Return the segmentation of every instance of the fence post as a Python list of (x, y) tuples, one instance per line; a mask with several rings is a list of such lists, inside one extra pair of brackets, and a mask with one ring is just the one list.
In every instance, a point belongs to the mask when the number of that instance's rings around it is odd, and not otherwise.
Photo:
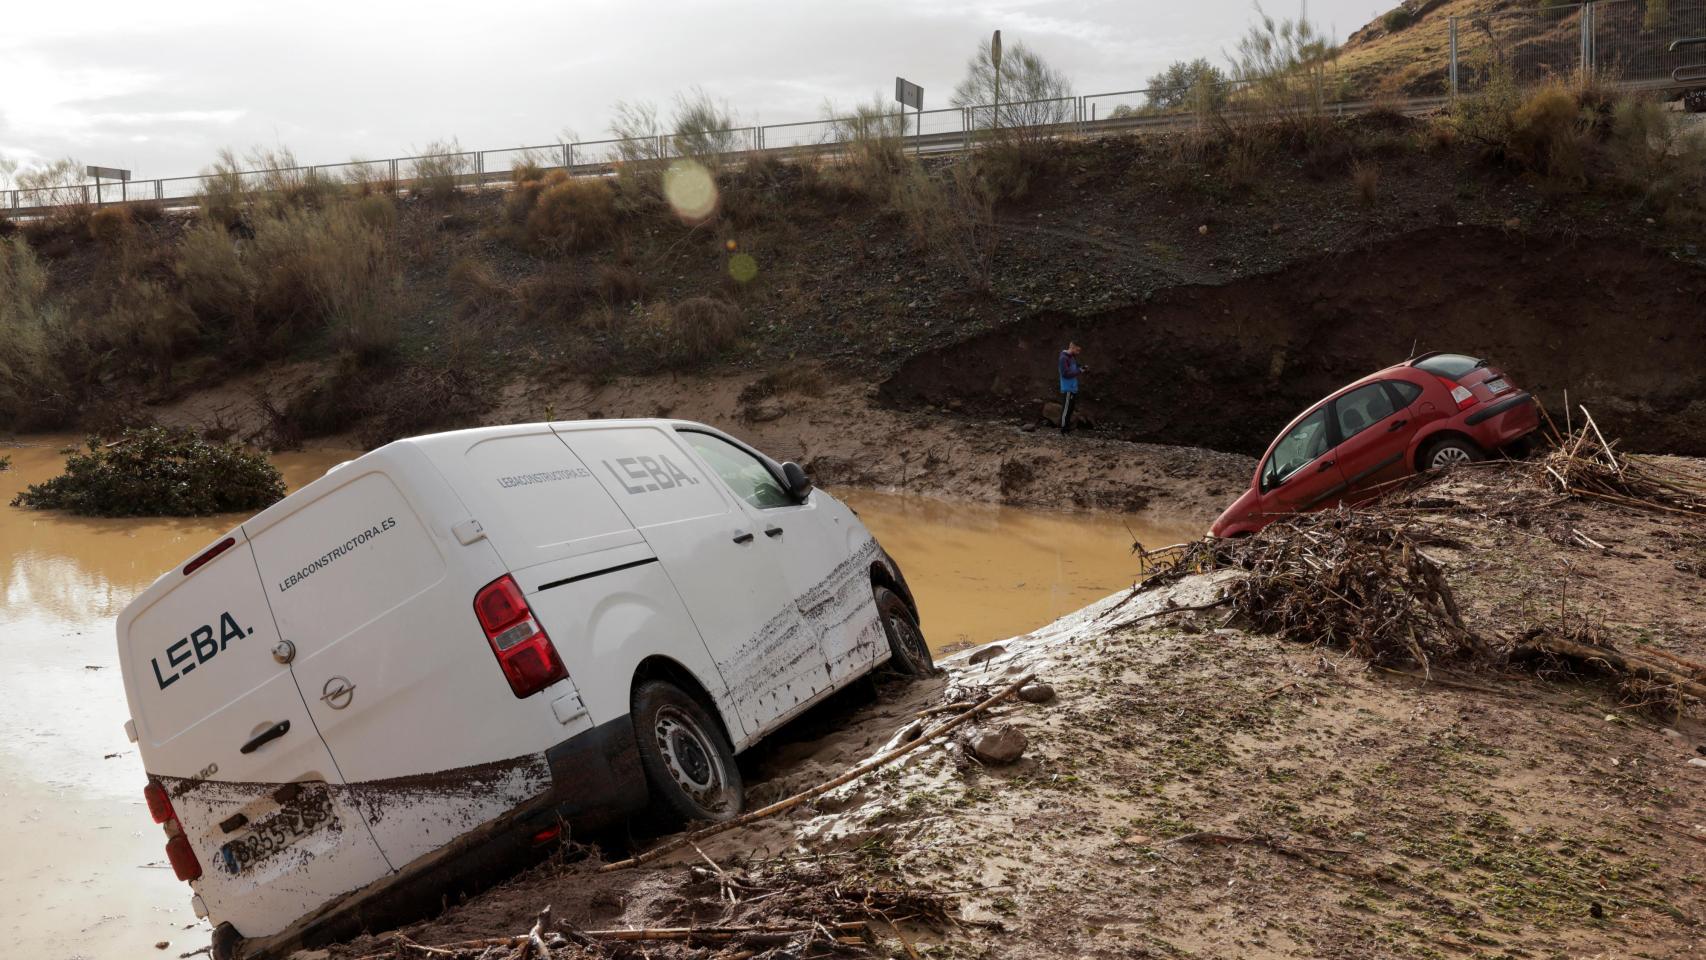
[(1581, 6), (1581, 79), (1593, 78), (1593, 62), (1599, 53), (1592, 42), (1599, 38), (1599, 6), (1593, 0), (1589, 0)]
[(157, 179), (154, 181), (155, 185), (155, 199), (158, 201), (164, 201), (163, 190), (163, 179)]
[(1454, 16), (1449, 18), (1448, 24), (1449, 44), (1449, 96), (1454, 102), (1459, 95), (1459, 28), (1458, 17)]

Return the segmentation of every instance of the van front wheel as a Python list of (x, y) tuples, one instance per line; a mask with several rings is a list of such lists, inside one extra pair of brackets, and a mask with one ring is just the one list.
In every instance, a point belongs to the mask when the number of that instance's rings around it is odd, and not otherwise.
[(640, 756), (657, 805), (667, 814), (686, 820), (730, 820), (742, 811), (743, 783), (733, 749), (703, 705), (677, 687), (663, 680), (641, 683), (632, 696), (632, 711)]
[(877, 586), (874, 591), (875, 599), (892, 654), (890, 666), (899, 673), (911, 677), (931, 676), (935, 671), (932, 655), (920, 628), (907, 605), (901, 598), (886, 587)]

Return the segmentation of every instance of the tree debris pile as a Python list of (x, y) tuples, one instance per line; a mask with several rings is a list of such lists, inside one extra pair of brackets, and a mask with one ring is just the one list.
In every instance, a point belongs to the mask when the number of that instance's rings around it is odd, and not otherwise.
[(1635, 509), (1706, 517), (1706, 481), (1660, 458), (1623, 455), (1616, 450), (1616, 441), (1606, 441), (1587, 410), (1581, 409), (1585, 423), (1571, 434), (1557, 438), (1552, 450), (1537, 462), (1542, 476), (1551, 488), (1565, 496), (1597, 500)]
[(1176, 581), (1189, 574), (1230, 567), (1248, 572), (1227, 584), (1225, 602), (1259, 631), (1277, 633), (1288, 640), (1343, 648), (1375, 664), (1416, 664), (1425, 670), (1434, 662), (1460, 660), (1479, 652), (1483, 645), (1464, 622), (1440, 564), (1422, 549), (1438, 539), (1395, 524), (1377, 513), (1342, 509), (1276, 522), (1252, 539), (1196, 543), (1154, 563), (1155, 574), (1139, 586), (1140, 591)]
[(591, 928), (543, 908), (526, 933), (433, 944), (418, 943), (406, 930), (340, 947), (336, 955), (376, 960), (400, 957), (445, 957), (463, 960), (641, 960), (684, 960), (711, 957), (773, 958), (864, 957), (896, 955), (889, 947), (912, 947), (901, 925), (919, 925), (939, 930), (955, 925), (952, 900), (942, 893), (890, 879), (874, 879), (821, 858), (753, 860), (739, 865), (722, 866), (700, 852), (701, 862), (680, 870), (670, 899), (685, 922), (642, 928)]

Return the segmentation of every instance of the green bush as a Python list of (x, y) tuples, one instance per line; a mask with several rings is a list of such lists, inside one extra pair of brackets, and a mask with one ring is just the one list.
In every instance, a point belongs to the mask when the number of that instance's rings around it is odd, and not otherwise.
[(1415, 13), (1402, 5), (1388, 12), (1382, 17), (1382, 23), (1387, 32), (1392, 33), (1398, 32), (1413, 24), (1417, 18)]
[(57, 412), (67, 408), (69, 387), (55, 356), (55, 346), (65, 346), (67, 322), (61, 309), (48, 299), (49, 275), (26, 240), (21, 235), (0, 241), (0, 421), (17, 430), (58, 419)]
[(203, 516), (223, 513), (259, 511), (286, 495), (280, 472), (262, 456), (230, 445), (210, 443), (188, 432), (154, 427), (127, 431), (111, 445), (93, 436), (87, 440), (87, 451), (69, 456), (64, 473), (43, 483), (29, 485), (13, 499), (12, 506), (39, 509), (57, 509), (90, 516)]

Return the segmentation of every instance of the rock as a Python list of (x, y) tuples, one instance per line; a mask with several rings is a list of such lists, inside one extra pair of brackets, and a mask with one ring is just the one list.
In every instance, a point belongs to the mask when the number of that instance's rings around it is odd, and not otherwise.
[(1002, 645), (997, 643), (988, 645), (972, 653), (967, 659), (968, 665), (975, 665), (993, 659), (1006, 653), (1006, 648)]
[(1698, 757), (1688, 759), (1687, 764), (1695, 767), (1706, 768), (1706, 758)]
[(1017, 696), (1024, 701), (1037, 704), (1049, 702), (1055, 698), (1056, 694), (1052, 685), (1042, 682), (1033, 682), (1021, 687), (1017, 692)]
[(1210, 227), (1205, 224), (1198, 227), (1199, 235), (1207, 236), (1210, 232)]
[(1046, 421), (1052, 424), (1058, 424), (1061, 418), (1063, 411), (1062, 403), (1050, 401), (1042, 404), (1041, 411), (1041, 418)]
[(964, 736), (965, 744), (972, 756), (983, 763), (991, 765), (1003, 765), (1012, 763), (1022, 757), (1027, 741), (1025, 735), (1015, 727), (1005, 724), (994, 728), (975, 727)]
[(157, 941), (154, 946), (156, 950), (164, 950), (168, 949), (170, 945), (170, 941)]
[(1676, 730), (1669, 728), (1663, 728), (1660, 732), (1663, 737), (1675, 740), (1681, 740), (1685, 738)]
[(762, 423), (775, 421), (783, 417), (787, 412), (786, 406), (775, 398), (769, 398), (747, 407), (742, 410), (743, 418), (752, 423)]
[(1029, 433), (1034, 432), (1037, 428), (1037, 424), (1034, 422), (1028, 422), (1020, 426), (1020, 431)]

